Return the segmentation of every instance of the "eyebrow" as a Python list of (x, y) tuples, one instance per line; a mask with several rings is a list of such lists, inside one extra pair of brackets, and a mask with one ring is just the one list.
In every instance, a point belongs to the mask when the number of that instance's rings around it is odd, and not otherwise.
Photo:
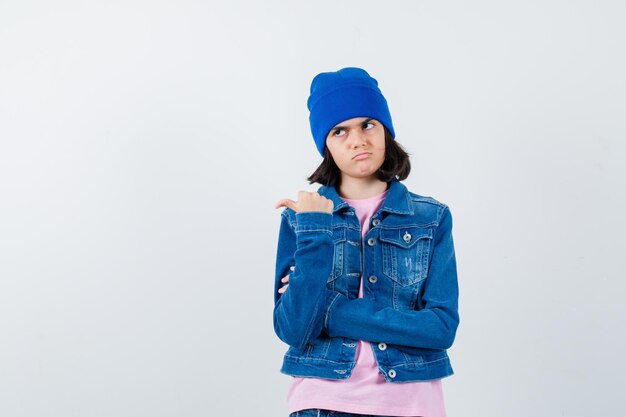
[[(344, 129), (344, 130), (348, 128), (348, 126), (341, 125), (337, 125), (332, 128), (331, 131), (342, 129)], [(368, 123), (371, 121), (375, 119), (373, 118), (368, 118), (359, 123), (362, 124)]]

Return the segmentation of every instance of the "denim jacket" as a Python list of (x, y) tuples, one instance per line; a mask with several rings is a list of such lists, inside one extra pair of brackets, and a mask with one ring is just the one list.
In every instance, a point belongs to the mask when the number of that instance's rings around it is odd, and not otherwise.
[[(369, 341), (379, 368), (387, 382), (423, 381), (441, 378), (454, 374), (446, 351), (453, 343), (459, 322), (456, 261), (452, 235), (452, 218), (448, 206), (432, 198), (412, 193), (399, 180), (392, 180), (381, 208), (372, 216), (370, 229), (362, 241), (360, 223), (354, 209), (340, 198), (335, 188), (323, 186), (316, 192), (334, 202), (333, 213), (315, 212), (297, 213), (288, 208), (282, 211), (276, 261), (273, 322), (276, 335), (289, 346), (280, 372), (293, 376), (338, 379), (349, 378), (355, 365), (357, 340)], [(288, 291), (279, 295), (280, 279), (290, 274)], [(358, 298), (360, 276), (363, 275), (363, 298)]]

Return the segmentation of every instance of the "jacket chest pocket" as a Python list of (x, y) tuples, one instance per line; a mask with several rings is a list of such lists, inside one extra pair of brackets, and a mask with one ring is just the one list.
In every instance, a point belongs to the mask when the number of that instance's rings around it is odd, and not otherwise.
[(383, 273), (402, 286), (412, 285), (426, 278), (431, 245), (431, 241), (433, 237), (433, 232), (431, 228), (408, 227), (410, 228), (390, 229), (380, 229), (380, 239), (382, 243)]
[(334, 245), (333, 258), (333, 267), (331, 275), (328, 280), (329, 282), (337, 278), (343, 274), (344, 268), (344, 255), (346, 239), (346, 232), (345, 227), (338, 227), (332, 229), (332, 237)]

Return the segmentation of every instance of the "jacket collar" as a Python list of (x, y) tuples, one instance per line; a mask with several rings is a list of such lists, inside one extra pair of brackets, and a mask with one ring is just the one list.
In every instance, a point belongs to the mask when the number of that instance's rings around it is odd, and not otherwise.
[[(388, 193), (381, 207), (381, 211), (385, 211), (398, 214), (413, 214), (410, 195), (406, 186), (396, 179), (393, 179), (390, 183), (388, 190)], [(333, 213), (335, 213), (343, 209), (350, 207), (338, 194), (338, 193), (334, 186), (322, 186), (316, 191), (321, 195), (333, 201), (334, 206)]]

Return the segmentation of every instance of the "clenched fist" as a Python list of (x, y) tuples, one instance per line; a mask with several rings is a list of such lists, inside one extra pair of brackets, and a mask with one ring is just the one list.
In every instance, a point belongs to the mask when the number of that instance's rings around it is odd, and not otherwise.
[(290, 199), (284, 199), (280, 200), (275, 204), (275, 208), (286, 207), (290, 208), (298, 213), (305, 212), (321, 212), (332, 213), (334, 206), (332, 200), (325, 198), (316, 192), (298, 191), (298, 201), (295, 202)]

